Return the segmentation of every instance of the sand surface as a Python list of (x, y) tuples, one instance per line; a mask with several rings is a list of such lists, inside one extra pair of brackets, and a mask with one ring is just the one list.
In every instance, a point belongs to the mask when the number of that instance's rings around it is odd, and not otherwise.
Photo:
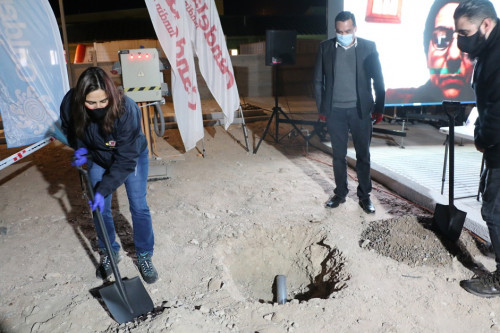
[[(220, 126), (205, 128), (205, 158), (201, 154), (201, 146), (184, 154), (177, 130), (168, 130), (164, 140), (183, 157), (169, 162), (172, 178), (148, 182), (148, 199), (153, 219), (156, 242), (154, 261), (160, 275), (160, 281), (145, 287), (155, 305), (155, 311), (122, 326), (115, 322), (95, 292), (103, 285), (94, 275), (98, 260), (94, 228), (77, 171), (70, 166), (71, 150), (55, 142), (0, 172), (0, 332), (422, 332), (483, 332), (500, 331), (500, 304), (498, 299), (484, 299), (469, 294), (459, 287), (459, 280), (470, 278), (475, 272), (494, 268), (494, 260), (469, 233), (463, 233), (457, 247), (439, 239), (430, 226), (431, 214), (402, 199), (375, 182), (372, 197), (378, 212), (366, 215), (358, 205), (354, 170), (349, 170), (350, 193), (346, 203), (334, 210), (323, 208), (334, 186), (330, 156), (311, 147), (306, 155), (302, 138), (290, 135), (276, 145), (268, 136), (256, 154), (246, 152), (241, 127), (232, 125), (227, 132)], [(123, 277), (132, 278), (140, 275), (135, 265), (131, 223), (125, 191), (122, 186), (116, 192), (113, 203), (119, 239), (123, 247), (119, 268)], [(277, 275), (286, 275), (288, 302), (283, 305), (276, 305), (274, 280)], [(262, 121), (249, 124), (250, 146), (255, 146), (266, 124)], [(0, 149), (0, 159), (17, 152), (2, 145)]]

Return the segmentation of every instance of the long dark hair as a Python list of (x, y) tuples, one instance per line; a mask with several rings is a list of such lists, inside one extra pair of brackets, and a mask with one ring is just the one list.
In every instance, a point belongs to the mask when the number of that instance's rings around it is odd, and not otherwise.
[(80, 76), (74, 91), (71, 110), (75, 129), (75, 133), (78, 138), (83, 139), (85, 129), (90, 122), (90, 118), (85, 107), (86, 96), (93, 91), (100, 89), (104, 90), (108, 98), (108, 108), (105, 116), (100, 123), (100, 129), (106, 134), (110, 134), (113, 130), (115, 120), (120, 117), (123, 112), (122, 105), (122, 96), (111, 79), (104, 70), (98, 67), (88, 67)]

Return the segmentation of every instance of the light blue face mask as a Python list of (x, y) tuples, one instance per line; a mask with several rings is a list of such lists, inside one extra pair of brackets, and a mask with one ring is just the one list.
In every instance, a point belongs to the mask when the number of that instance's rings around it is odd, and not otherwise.
[(354, 35), (352, 34), (340, 35), (342, 34), (336, 34), (336, 37), (339, 44), (345, 47), (351, 45), (354, 39)]

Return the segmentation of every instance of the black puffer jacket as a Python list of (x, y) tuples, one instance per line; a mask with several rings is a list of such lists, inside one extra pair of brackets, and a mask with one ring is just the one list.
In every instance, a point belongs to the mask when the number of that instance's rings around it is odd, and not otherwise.
[(475, 145), (485, 149), (484, 156), (487, 168), (500, 168), (500, 41), (499, 22), (497, 19), (497, 24), (486, 41), (487, 45), (478, 58), (474, 72), (473, 86), (477, 100), (478, 118), (475, 123)]
[(60, 113), (63, 132), (67, 135), (70, 145), (75, 149), (82, 147), (87, 148), (94, 162), (106, 170), (101, 182), (96, 185), (95, 191), (100, 193), (104, 196), (111, 194), (118, 188), (135, 169), (139, 155), (147, 146), (147, 142), (141, 127), (141, 113), (139, 108), (133, 100), (125, 96), (123, 98), (123, 104), (124, 112), (120, 118), (115, 121), (113, 133), (107, 136), (103, 136), (98, 123), (91, 122), (86, 129), (83, 140), (76, 139), (73, 128), (73, 123), (71, 113), (71, 107), (73, 88), (64, 97), (60, 107)]

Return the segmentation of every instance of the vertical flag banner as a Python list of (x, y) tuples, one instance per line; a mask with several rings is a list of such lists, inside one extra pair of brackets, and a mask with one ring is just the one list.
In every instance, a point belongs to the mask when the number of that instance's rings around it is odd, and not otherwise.
[(60, 130), (59, 115), (59, 105), (64, 95), (69, 89), (69, 85), (61, 37), (55, 17), (48, 0), (0, 0), (0, 109), (8, 148), (23, 146), (54, 136), (63, 143), (67, 144), (67, 140)]
[(185, 7), (183, 0), (145, 0), (156, 34), (163, 49), (170, 63), (172, 70), (172, 91), (174, 107), (177, 121), (180, 132), (186, 151), (190, 150), (196, 146), (196, 142), (203, 138), (204, 133), (200, 97), (197, 84), (196, 73), (192, 47)]
[(240, 101), (231, 60), (228, 52), (217, 9), (213, 0), (184, 0), (189, 18), (190, 33), (195, 50), (198, 57), (200, 71), (207, 84), (213, 96), (221, 107), (225, 117), (225, 128), (227, 129), (234, 119), (234, 113), (239, 107)]

